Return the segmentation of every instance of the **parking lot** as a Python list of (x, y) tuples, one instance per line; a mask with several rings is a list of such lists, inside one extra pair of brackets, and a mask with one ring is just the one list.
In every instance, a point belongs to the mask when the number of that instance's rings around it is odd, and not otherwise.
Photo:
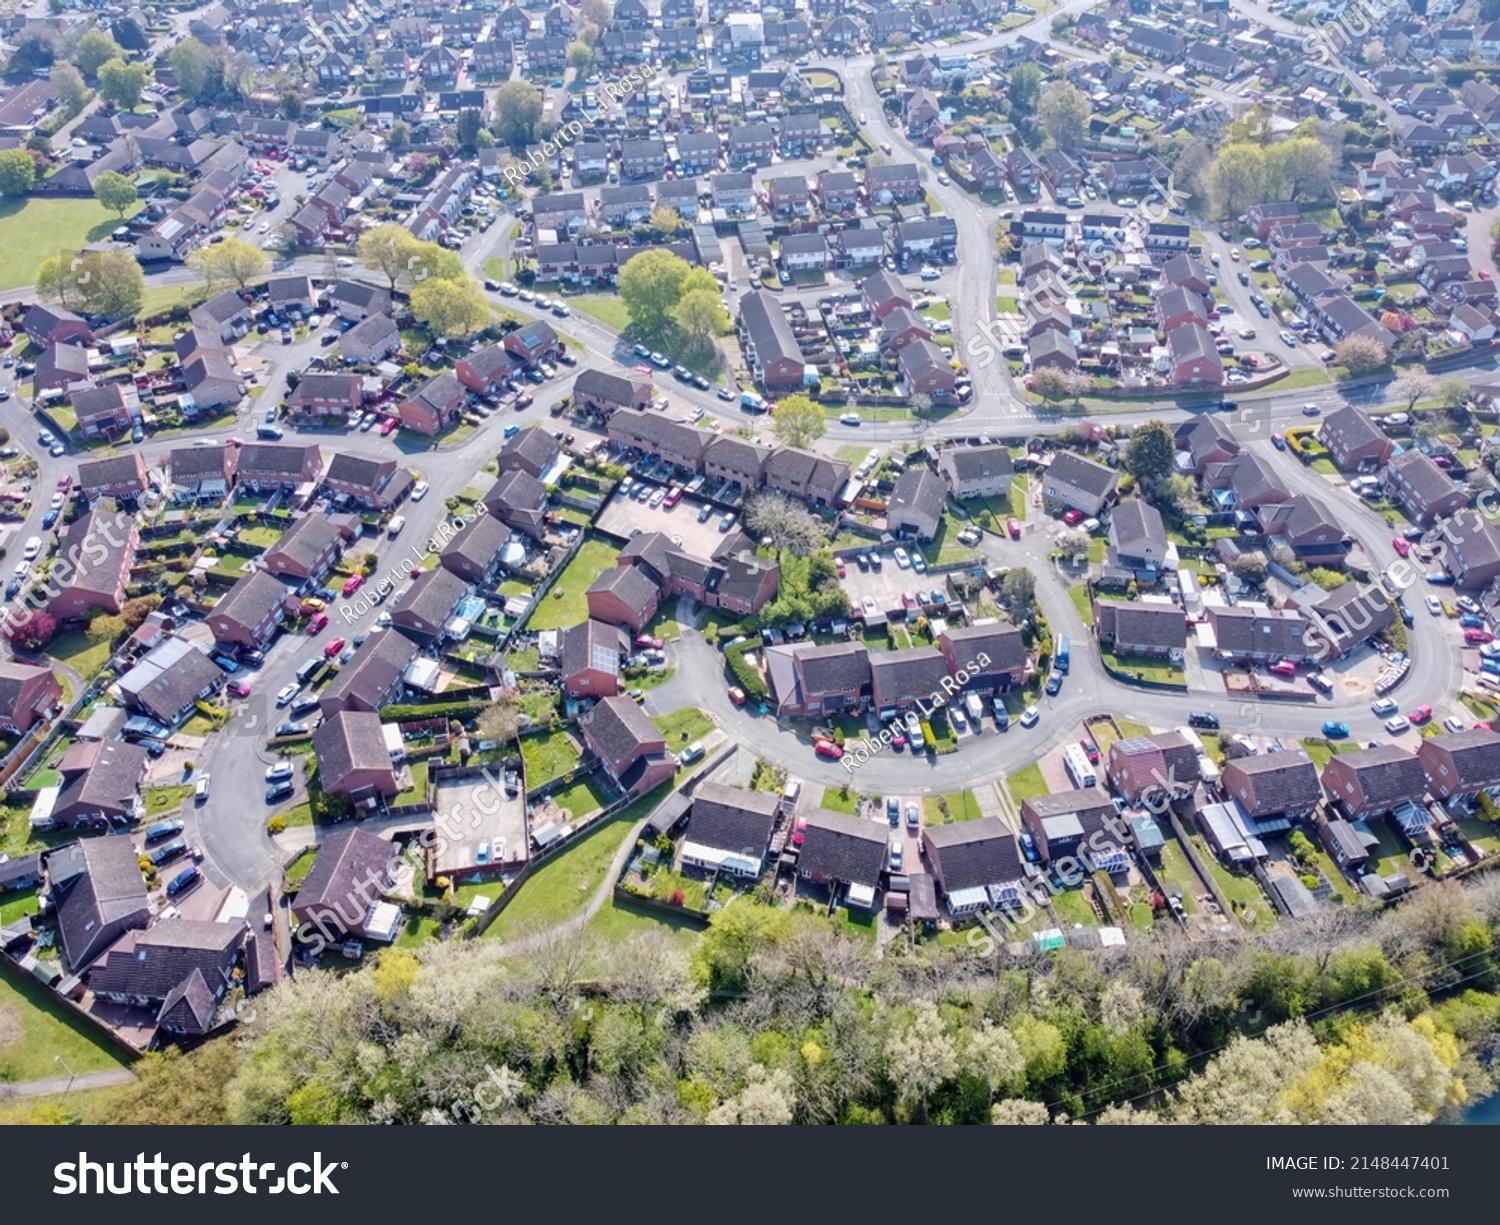
[[(462, 782), (438, 784), (435, 802), (437, 815), (453, 813), (453, 818), (439, 823), (439, 839), (436, 845), (436, 873), (446, 875), (474, 870), (478, 866), (478, 853), (481, 843), (489, 842), (489, 864), (517, 867), (529, 857), (529, 842), (526, 825), (524, 793), (510, 796), (480, 775)], [(455, 836), (449, 837), (445, 830), (452, 830)]]
[(617, 493), (604, 508), (597, 521), (598, 528), (605, 533), (623, 539), (629, 538), (634, 530), (662, 532), (681, 541), (679, 547), (689, 554), (702, 558), (709, 558), (724, 540), (725, 534), (720, 532), (719, 525), (724, 513), (723, 508), (714, 506), (708, 520), (699, 523), (699, 512), (706, 503), (685, 496), (674, 508), (668, 508), (663, 504), (656, 507)]
[(903, 593), (926, 592), (930, 596), (933, 591), (941, 592), (945, 598), (951, 598), (945, 578), (939, 575), (920, 574), (910, 568), (899, 568), (891, 551), (880, 553), (881, 568), (862, 571), (852, 556), (844, 556), (846, 575), (842, 585), (850, 597), (851, 608), (859, 610), (865, 597), (872, 598), (880, 611), (889, 615), (904, 610)]

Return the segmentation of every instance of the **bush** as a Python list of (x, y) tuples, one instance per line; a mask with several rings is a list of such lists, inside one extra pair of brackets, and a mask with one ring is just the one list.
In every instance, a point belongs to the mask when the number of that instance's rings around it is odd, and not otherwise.
[(388, 722), (400, 722), (442, 718), (463, 722), (476, 717), (490, 703), (478, 701), (451, 701), (437, 702), (425, 705), (401, 704), (387, 706), (380, 711), (382, 720)]
[(739, 687), (743, 689), (749, 699), (757, 701), (765, 700), (768, 696), (768, 690), (760, 675), (743, 659), (746, 653), (761, 649), (762, 641), (758, 638), (751, 638), (725, 651), (725, 660)]
[(284, 816), (278, 815), (271, 818), (267, 823), (267, 831), (272, 835), (276, 835), (284, 832), (287, 827), (287, 822)]

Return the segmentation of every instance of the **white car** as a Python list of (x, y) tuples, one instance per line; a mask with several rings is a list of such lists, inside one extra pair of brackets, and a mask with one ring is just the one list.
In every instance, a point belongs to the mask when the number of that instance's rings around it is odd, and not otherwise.
[(1398, 735), (1410, 729), (1411, 724), (1405, 716), (1396, 716), (1386, 721), (1384, 725), (1386, 731), (1393, 735)]
[(906, 569), (910, 567), (910, 558), (906, 551), (900, 547), (896, 547), (893, 552), (894, 559), (899, 568)]
[(855, 412), (848, 412), (841, 415), (840, 422), (845, 425), (852, 426), (857, 426), (861, 424), (862, 419), (859, 413)]
[(428, 482), (419, 480), (413, 488), (411, 495), (411, 501), (420, 501), (425, 497), (429, 490), (430, 486)]
[(201, 802), (208, 797), (210, 790), (210, 775), (204, 773), (197, 781), (195, 788), (195, 800)]
[(1456, 716), (1449, 716), (1443, 720), (1443, 726), (1448, 732), (1457, 734), (1465, 730), (1465, 725), (1464, 721)]
[(404, 516), (398, 515), (390, 520), (387, 529), (387, 534), (389, 538), (393, 538), (397, 536), (405, 526), (406, 520)]
[(289, 683), (280, 690), (277, 695), (276, 701), (277, 707), (283, 707), (289, 704), (296, 697), (301, 687), (295, 683)]
[(292, 777), (294, 770), (292, 763), (288, 761), (282, 761), (271, 767), (265, 772), (265, 781), (270, 782), (275, 782)]
[(354, 260), (349, 257), (339, 257), (337, 261), (337, 266), (340, 268), (350, 268), (354, 266)]
[(1378, 717), (1389, 717), (1399, 712), (1399, 704), (1392, 698), (1382, 698), (1373, 703), (1371, 707), (1372, 713)]
[(1429, 594), (1425, 598), (1425, 602), (1427, 609), (1432, 616), (1443, 616), (1443, 610), (1441, 602), (1434, 596)]
[(269, 222), (262, 222), (258, 228), (258, 233), (264, 234), (268, 232), (269, 228)]
[(42, 547), (42, 540), (38, 537), (31, 537), (26, 543), (23, 555), (24, 560), (29, 562), (38, 556)]
[(1039, 709), (1034, 704), (1026, 708), (1021, 715), (1019, 721), (1022, 727), (1032, 727), (1038, 723), (1040, 715)]

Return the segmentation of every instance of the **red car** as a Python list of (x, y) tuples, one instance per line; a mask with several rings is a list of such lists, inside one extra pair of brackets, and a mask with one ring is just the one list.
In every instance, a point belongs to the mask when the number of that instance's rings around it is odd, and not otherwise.
[(516, 398), (514, 406), (517, 411), (522, 410), (530, 406), (534, 403), (534, 397), (529, 393), (522, 393)]
[(1465, 631), (1464, 638), (1466, 645), (1480, 645), (1494, 641), (1494, 636), (1489, 630), (1481, 628), (1471, 628)]
[(795, 824), (792, 839), (793, 846), (801, 846), (804, 842), (807, 825), (807, 818), (803, 817), (799, 817)]
[(1012, 539), (1019, 540), (1021, 536), (1021, 527), (1018, 521), (1013, 517), (1007, 519), (1007, 529)]
[(392, 417), (386, 417), (382, 422), (379, 433), (383, 436), (388, 436), (396, 429), (399, 423), (398, 418)]
[(816, 740), (814, 744), (815, 751), (818, 755), (837, 760), (843, 756), (843, 749), (837, 744), (828, 740)]
[(727, 694), (733, 704), (737, 706), (744, 706), (747, 700), (745, 692), (737, 686), (728, 688)]
[(243, 681), (232, 681), (227, 685), (228, 692), (233, 696), (243, 698), (249, 696), (251, 690), (250, 685)]
[(1409, 713), (1408, 718), (1409, 722), (1414, 725), (1419, 725), (1427, 722), (1433, 717), (1433, 709), (1431, 705), (1423, 705)]
[(364, 576), (356, 574), (347, 579), (342, 588), (342, 594), (346, 597), (352, 596), (364, 583)]
[(346, 646), (346, 639), (342, 637), (336, 637), (326, 644), (323, 653), (325, 657), (330, 659), (338, 655), (341, 650)]
[(318, 612), (310, 619), (307, 629), (308, 636), (314, 636), (321, 632), (327, 626), (329, 619), (326, 613), (322, 612)]
[(653, 649), (662, 649), (664, 644), (662, 640), (656, 637), (650, 635), (642, 634), (637, 637), (635, 642), (638, 647)]
[(1075, 508), (1070, 508), (1064, 512), (1062, 517), (1065, 524), (1072, 526), (1079, 523), (1083, 520), (1084, 516), (1082, 512)]
[(847, 572), (845, 562), (840, 558), (835, 560), (837, 573), (840, 578), (847, 577)]
[(1402, 558), (1407, 557), (1410, 552), (1410, 544), (1405, 540), (1400, 537), (1394, 537), (1391, 542), (1393, 547)]
[(73, 482), (73, 478), (71, 474), (66, 474), (58, 480), (56, 488), (60, 491), (67, 492), (71, 487)]
[(1101, 758), (1096, 744), (1090, 738), (1082, 738), (1079, 743), (1088, 759), (1091, 764), (1097, 764)]

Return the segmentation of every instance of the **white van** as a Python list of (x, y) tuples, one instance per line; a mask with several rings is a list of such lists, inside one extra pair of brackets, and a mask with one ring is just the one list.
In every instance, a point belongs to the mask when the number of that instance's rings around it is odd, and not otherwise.
[(397, 515), (388, 524), (387, 532), (389, 538), (393, 538), (397, 536), (405, 526), (405, 517), (401, 515)]
[(980, 728), (984, 709), (983, 702), (977, 694), (970, 693), (965, 699), (965, 705), (970, 720), (977, 732)]

